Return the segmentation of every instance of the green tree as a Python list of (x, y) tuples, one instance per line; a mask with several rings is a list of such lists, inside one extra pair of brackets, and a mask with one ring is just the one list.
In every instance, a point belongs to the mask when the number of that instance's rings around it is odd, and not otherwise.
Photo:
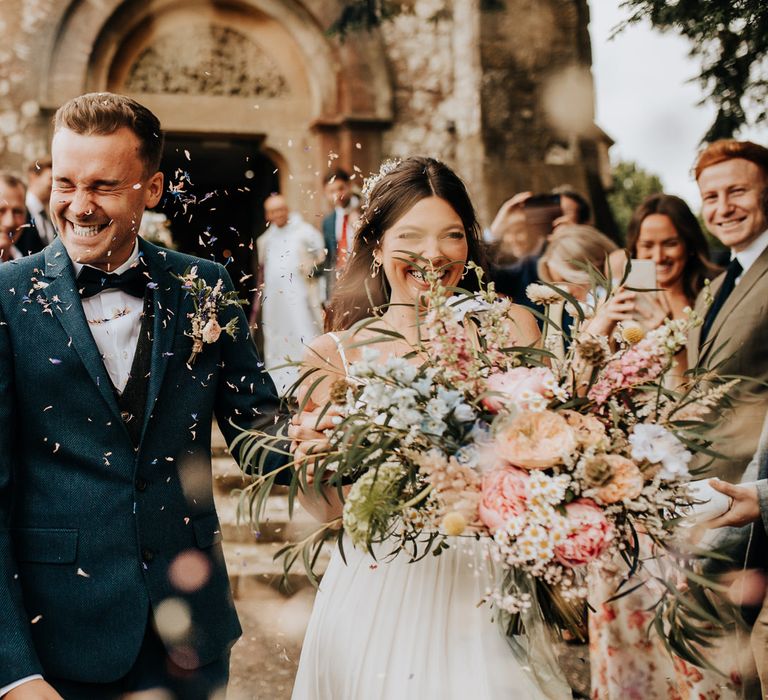
[(607, 195), (608, 202), (623, 240), (626, 240), (627, 228), (633, 212), (647, 196), (664, 191), (660, 177), (645, 170), (633, 162), (620, 161), (613, 168), (613, 188)]
[(768, 2), (761, 0), (624, 0), (621, 6), (631, 10), (631, 16), (616, 29), (617, 33), (628, 25), (646, 20), (655, 28), (663, 32), (673, 31), (687, 38), (691, 44), (689, 55), (698, 60), (702, 70), (696, 79), (706, 93), (702, 103), (711, 102), (717, 110), (715, 119), (702, 141), (711, 141), (734, 136), (741, 126), (763, 122), (767, 116), (765, 101), (768, 96)]

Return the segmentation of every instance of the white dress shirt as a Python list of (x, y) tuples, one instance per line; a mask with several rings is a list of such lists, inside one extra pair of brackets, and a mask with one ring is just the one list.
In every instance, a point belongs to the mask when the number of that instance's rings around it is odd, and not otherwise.
[(748, 245), (744, 250), (731, 254), (731, 259), (736, 258), (739, 262), (742, 268), (742, 272), (735, 281), (736, 286), (752, 265), (753, 265), (768, 246), (768, 228)]
[[(95, 342), (101, 354), (108, 373), (116, 389), (122, 393), (127, 383), (139, 339), (144, 301), (117, 289), (109, 289), (81, 301), (83, 309)], [(138, 239), (132, 253), (127, 261), (113, 271), (118, 274), (130, 268), (139, 258)], [(26, 682), (43, 678), (39, 675), (32, 675), (0, 688), (0, 697)], [(73, 261), (76, 277), (84, 266)]]
[[(128, 381), (140, 333), (144, 304), (144, 300), (117, 289), (108, 289), (82, 301), (83, 310), (90, 329), (111, 380), (118, 392), (122, 393)], [(139, 257), (138, 239), (128, 260), (113, 271), (117, 274), (124, 272), (134, 265)], [(73, 261), (76, 277), (84, 265)]]
[(41, 240), (44, 245), (48, 245), (56, 236), (56, 230), (43, 204), (36, 195), (27, 189), (25, 204), (33, 219)]

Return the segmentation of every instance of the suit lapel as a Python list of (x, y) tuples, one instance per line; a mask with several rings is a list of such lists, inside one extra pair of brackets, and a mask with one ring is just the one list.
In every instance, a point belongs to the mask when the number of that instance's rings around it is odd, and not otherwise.
[[(749, 292), (768, 270), (768, 248), (766, 248), (750, 268), (746, 271), (725, 302), (713, 322), (705, 348), (702, 348), (702, 355), (706, 354), (711, 348), (715, 348), (723, 342), (718, 340), (718, 335), (726, 320), (731, 317), (742, 301)], [(712, 290), (715, 295), (717, 290)]]
[(168, 364), (179, 319), (181, 283), (173, 274), (173, 268), (166, 258), (165, 251), (140, 239), (140, 252), (147, 262), (152, 280), (153, 307), (154, 315), (152, 354), (149, 381), (142, 436), (146, 430), (154, 406), (159, 394)]
[(52, 244), (45, 249), (45, 276), (51, 280), (48, 285), (40, 290), (46, 297), (50, 305), (49, 307), (70, 338), (72, 344), (102, 396), (117, 419), (122, 422), (110, 379), (84, 314), (75, 279), (73, 266), (61, 240), (57, 238)]

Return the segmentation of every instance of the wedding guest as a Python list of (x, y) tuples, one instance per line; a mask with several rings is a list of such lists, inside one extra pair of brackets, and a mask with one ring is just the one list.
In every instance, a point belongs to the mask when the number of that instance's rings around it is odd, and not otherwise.
[(727, 512), (707, 523), (708, 527), (714, 529), (722, 528), (711, 542), (714, 547), (731, 554), (738, 552), (734, 558), (741, 568), (736, 584), (742, 597), (753, 598), (742, 602), (762, 604), (750, 635), (750, 645), (755, 661), (763, 698), (768, 697), (768, 665), (765, 660), (768, 647), (768, 601), (763, 595), (768, 577), (768, 566), (765, 560), (765, 553), (768, 549), (768, 414), (766, 414), (757, 450), (741, 480), (750, 485), (734, 485), (725, 481), (711, 480), (710, 485), (731, 499), (730, 506)]
[[(714, 460), (708, 470), (709, 474), (729, 482), (749, 481), (751, 476), (745, 469), (759, 449), (759, 439), (768, 407), (768, 355), (765, 351), (768, 326), (766, 303), (768, 296), (768, 149), (750, 141), (719, 140), (706, 147), (698, 157), (695, 172), (702, 198), (702, 217), (708, 230), (730, 250), (731, 260), (726, 270), (712, 284), (713, 303), (708, 311), (702, 294), (695, 307), (705, 318), (703, 326), (693, 330), (688, 347), (689, 365), (705, 368), (717, 365), (719, 374), (744, 377), (731, 392), (732, 406), (728, 420), (719, 422), (712, 434), (713, 446), (723, 457)], [(746, 697), (765, 697), (766, 685), (760, 691), (758, 679), (764, 684), (768, 676), (768, 604), (763, 599), (764, 582), (747, 600), (740, 591), (745, 614), (751, 620), (757, 618), (751, 636), (753, 663), (743, 669)], [(765, 573), (765, 553), (768, 541), (762, 528), (752, 525), (740, 529), (726, 528), (718, 531), (714, 547), (727, 552), (744, 576), (750, 569)]]
[(49, 205), (52, 188), (52, 162), (49, 156), (32, 161), (27, 168), (27, 182), (26, 205), (29, 215), (29, 228), (25, 229), (20, 242), (19, 247), (27, 254), (35, 253), (53, 241), (56, 235), (56, 230), (52, 222)]
[(333, 293), (335, 282), (342, 272), (354, 245), (354, 233), (359, 213), (359, 199), (353, 191), (350, 173), (342, 168), (337, 167), (329, 170), (324, 179), (324, 192), (327, 200), (334, 209), (323, 219), (322, 229), (325, 245), (326, 255), (323, 267), (326, 281), (325, 297), (328, 301)]
[(259, 267), (260, 294), (257, 298), (261, 313), (261, 324), (264, 341), (264, 362), (280, 394), (284, 394), (300, 376), (299, 366), (283, 366), (290, 361), (299, 362), (305, 353), (307, 344), (322, 333), (322, 311), (318, 278), (312, 276), (313, 269), (325, 259), (323, 236), (296, 212), (290, 212), (286, 200), (282, 195), (274, 194), (265, 200), (264, 209), (269, 228), (257, 239)]
[(702, 198), (702, 217), (709, 232), (731, 250), (731, 260), (726, 271), (713, 281), (711, 288), (714, 300), (710, 308), (706, 310), (705, 295), (699, 294), (695, 308), (704, 318), (703, 325), (693, 330), (688, 345), (689, 367), (717, 366), (720, 374), (750, 377), (741, 381), (732, 394), (733, 403), (731, 419), (719, 422), (711, 437), (716, 448), (724, 457), (715, 459), (708, 472), (729, 482), (738, 482), (756, 450), (768, 402), (768, 355), (765, 351), (765, 341), (768, 336), (768, 314), (765, 309), (768, 296), (768, 220), (766, 216), (768, 181), (768, 148), (747, 141), (721, 140), (713, 143), (702, 151), (695, 166), (695, 174)]
[(589, 271), (590, 266), (601, 272), (605, 269), (607, 257), (619, 247), (605, 235), (593, 227), (585, 225), (567, 224), (558, 227), (551, 237), (544, 253), (538, 261), (537, 270), (539, 279), (559, 286), (575, 297), (579, 302), (590, 303), (589, 296), (593, 286), (593, 281)]
[(26, 210), (24, 202), (25, 188), (24, 184), (20, 179), (8, 172), (0, 171), (0, 262), (21, 258), (23, 254), (16, 244), (20, 233), (23, 229), (26, 219)]
[[(655, 262), (656, 284), (661, 291), (654, 293), (646, 293), (627, 290), (619, 291), (599, 310), (589, 327), (593, 333), (609, 336), (618, 322), (625, 321), (639, 321), (648, 331), (658, 326), (667, 318), (682, 319), (686, 308), (691, 308), (706, 282), (718, 274), (719, 268), (711, 262), (707, 243), (696, 217), (684, 201), (677, 196), (655, 193), (642, 202), (633, 213), (627, 232), (627, 251), (631, 259), (650, 260)], [(614, 281), (622, 279), (627, 258), (620, 250), (614, 264)], [(676, 375), (682, 377), (687, 369), (685, 350), (675, 359), (678, 365)]]

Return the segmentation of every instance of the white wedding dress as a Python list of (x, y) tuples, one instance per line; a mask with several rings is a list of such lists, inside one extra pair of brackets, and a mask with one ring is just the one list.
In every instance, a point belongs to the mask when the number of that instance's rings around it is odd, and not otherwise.
[(449, 539), (450, 547), (437, 556), (431, 554), (411, 564), (403, 554), (389, 561), (375, 561), (369, 554), (353, 548), (351, 542), (345, 537), (346, 565), (337, 547), (321, 582), (304, 641), (292, 700), (507, 700), (562, 700), (571, 697), (571, 690), (561, 675), (539, 686), (530, 670), (520, 665), (486, 605), (478, 606), (491, 584), (486, 541), (463, 537)]
[[(291, 700), (568, 700), (572, 691), (557, 667), (553, 651), (544, 637), (538, 639), (538, 656), (548, 656), (550, 664), (534, 669), (541, 680), (537, 683), (533, 669), (521, 665), (493, 618), (489, 605), (479, 605), (493, 585), (488, 539), (469, 537), (448, 537), (449, 547), (437, 556), (430, 554), (412, 563), (404, 553), (390, 559), (386, 556), (391, 550), (380, 544), (375, 559), (367, 552), (354, 548), (349, 538), (344, 536), (344, 558), (336, 547), (320, 585), (304, 640)], [(330, 334), (336, 342), (347, 375), (350, 371), (343, 345), (337, 336)]]

